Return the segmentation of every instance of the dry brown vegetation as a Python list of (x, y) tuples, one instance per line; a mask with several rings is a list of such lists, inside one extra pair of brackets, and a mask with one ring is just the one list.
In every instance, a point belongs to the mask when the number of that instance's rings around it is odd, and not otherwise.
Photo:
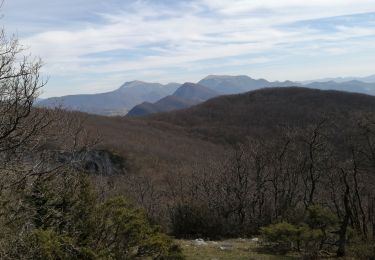
[[(175, 235), (185, 237), (225, 237), (250, 236), (258, 233), (260, 227), (280, 221), (287, 221), (299, 225), (310, 207), (317, 204), (329, 209), (338, 219), (334, 237), (327, 235), (319, 240), (318, 251), (335, 248), (340, 256), (345, 253), (349, 232), (355, 231), (357, 240), (368, 241), (374, 238), (373, 201), (372, 190), (374, 186), (372, 173), (375, 97), (334, 91), (324, 91), (294, 88), (260, 90), (244, 94), (220, 97), (190, 109), (169, 113), (159, 114), (141, 119), (111, 118), (84, 115), (88, 128), (99, 130), (102, 142), (100, 147), (120, 154), (126, 162), (127, 172), (122, 176), (110, 177), (111, 188), (107, 187), (103, 194), (125, 194), (146, 210), (151, 218)], [(311, 225), (311, 234), (319, 234), (324, 231)], [(325, 244), (334, 242), (334, 246)]]

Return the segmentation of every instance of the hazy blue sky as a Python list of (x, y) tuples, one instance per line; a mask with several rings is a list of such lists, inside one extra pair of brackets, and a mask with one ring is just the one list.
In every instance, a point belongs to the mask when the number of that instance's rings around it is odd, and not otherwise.
[(2, 23), (8, 33), (16, 33), (31, 53), (40, 57), (45, 61), (44, 75), (49, 76), (49, 83), (45, 90), (44, 96), (101, 92), (115, 89), (124, 82), (136, 79), (157, 82), (173, 82), (196, 81), (209, 74), (244, 74), (257, 78), (264, 78), (272, 80), (300, 80), (339, 76), (362, 76), (375, 74), (375, 0), (367, 0), (180, 0), (6, 0), (2, 9), (3, 16)]

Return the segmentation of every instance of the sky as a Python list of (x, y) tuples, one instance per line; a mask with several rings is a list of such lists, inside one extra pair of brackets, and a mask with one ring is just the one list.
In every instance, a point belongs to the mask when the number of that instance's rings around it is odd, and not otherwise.
[(6, 0), (1, 9), (3, 17), (0, 21), (8, 34), (16, 34), (28, 53), (41, 58), (44, 63), (42, 74), (49, 80), (42, 97), (58, 96), (70, 94), (104, 92), (114, 90), (127, 81), (138, 80), (166, 83), (171, 82), (196, 82), (210, 74), (243, 75), (271, 80), (308, 80), (318, 78), (345, 76), (364, 76), (375, 74), (375, 0), (369, 0), (177, 0), (14, 0)]

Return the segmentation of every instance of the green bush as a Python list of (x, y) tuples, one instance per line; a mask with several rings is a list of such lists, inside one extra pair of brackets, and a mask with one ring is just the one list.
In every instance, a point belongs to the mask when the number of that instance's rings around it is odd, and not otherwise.
[(265, 248), (274, 252), (278, 253), (283, 254), (287, 253), (291, 251), (299, 251), (305, 255), (315, 255), (319, 251), (319, 247), (323, 234), (321, 230), (317, 229), (312, 229), (306, 225), (297, 226), (284, 222), (274, 224), (261, 228), (261, 234), (263, 238)]
[(298, 242), (299, 231), (297, 227), (289, 223), (285, 222), (280, 222), (282, 223), (273, 224), (266, 227), (262, 227), (260, 231), (264, 241), (266, 242), (265, 246), (271, 250), (279, 253), (284, 254), (298, 247)]
[(177, 255), (178, 249), (173, 243), (172, 239), (166, 235), (161, 233), (158, 228), (151, 225), (142, 211), (131, 207), (121, 196), (110, 200), (97, 207), (93, 220), (95, 225), (94, 231), (91, 235), (92, 247), (95, 248), (100, 256), (113, 259), (129, 259), (146, 257), (150, 256), (154, 259), (159, 259), (163, 257), (170, 257), (171, 254)]
[(337, 238), (335, 232), (337, 228), (338, 221), (335, 215), (329, 210), (320, 206), (315, 205), (308, 208), (306, 214), (304, 221), (298, 225), (294, 225), (284, 222), (274, 224), (261, 228), (261, 233), (267, 249), (284, 254), (290, 251), (299, 251), (302, 255), (310, 257), (317, 257), (323, 249), (333, 250), (332, 246), (335, 242)]
[(337, 224), (338, 220), (336, 216), (333, 212), (326, 208), (322, 207), (318, 205), (313, 205), (308, 208), (305, 223), (308, 224), (310, 228), (314, 229), (318, 229), (325, 230), (334, 228)]
[[(180, 249), (170, 237), (160, 232), (159, 228), (150, 223), (144, 212), (132, 206), (122, 197), (113, 198), (103, 202), (99, 202), (93, 188), (85, 174), (67, 172), (66, 173), (37, 178), (21, 197), (19, 210), (24, 214), (17, 214), (23, 218), (17, 220), (18, 225), (8, 225), (0, 226), (7, 229), (7, 235), (0, 236), (0, 258), (11, 259), (137, 259), (184, 259)], [(9, 212), (10, 216), (14, 212)]]
[(34, 230), (28, 238), (25, 246), (27, 246), (23, 252), (28, 253), (22, 257), (25, 259), (38, 259), (43, 260), (66, 259), (96, 259), (97, 257), (94, 252), (90, 248), (84, 247), (78, 247), (72, 238), (62, 235), (57, 234), (53, 231), (49, 230)]

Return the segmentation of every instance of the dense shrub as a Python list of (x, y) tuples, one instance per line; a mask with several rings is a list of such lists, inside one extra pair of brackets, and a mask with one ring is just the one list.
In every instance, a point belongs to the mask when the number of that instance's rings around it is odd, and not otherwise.
[(301, 252), (305, 255), (313, 256), (318, 254), (321, 241), (323, 237), (323, 233), (318, 229), (312, 229), (306, 225), (297, 226), (285, 222), (274, 224), (261, 228), (261, 234), (263, 238), (264, 242), (263, 246), (268, 250), (281, 254), (285, 254), (291, 251), (297, 251)]
[[(38, 259), (42, 260), (65, 259), (94, 259), (97, 257), (93, 250), (87, 247), (83, 247), (77, 246), (76, 242), (70, 237), (62, 235), (50, 230), (41, 230), (35, 229), (30, 235), (27, 239), (25, 245), (23, 259)], [(15, 251), (15, 257), (17, 254)]]
[(266, 227), (261, 228), (261, 234), (263, 238), (266, 243), (265, 246), (274, 251), (284, 254), (292, 250), (297, 248), (298, 241), (299, 229), (295, 226), (289, 223), (281, 222), (282, 223), (273, 224)]
[(328, 209), (318, 205), (312, 205), (314, 206), (310, 206), (307, 210), (307, 213), (305, 221), (309, 226), (311, 228), (316, 229), (320, 229), (324, 232), (330, 231), (328, 230), (334, 228), (335, 228), (338, 223), (338, 220), (336, 216), (333, 212)]
[(66, 172), (45, 177), (38, 177), (21, 198), (20, 202), (22, 206), (17, 210), (28, 214), (16, 214), (23, 217), (17, 220), (18, 226), (6, 225), (2, 228), (8, 229), (8, 235), (0, 239), (2, 245), (1, 252), (2, 258), (9, 259), (138, 259), (142, 258), (159, 259), (183, 259), (180, 248), (175, 245), (171, 238), (160, 232), (159, 228), (151, 224), (144, 213), (131, 205), (122, 197), (113, 198), (102, 202), (98, 201), (97, 197), (86, 176), (79, 173)]
[(304, 256), (317, 257), (327, 244), (330, 249), (337, 239), (336, 231), (337, 229), (337, 219), (333, 213), (329, 209), (316, 205), (315, 205), (308, 208), (304, 222), (297, 225), (295, 225), (285, 222), (277, 223), (261, 228), (261, 233), (264, 240), (265, 241), (264, 246), (273, 251), (284, 254), (290, 251), (300, 251)]
[(176, 249), (171, 238), (159, 232), (158, 228), (151, 226), (145, 215), (142, 211), (131, 207), (123, 198), (119, 197), (110, 200), (98, 206), (93, 219), (94, 229), (89, 240), (92, 247), (96, 249), (100, 256), (113, 259), (130, 259), (151, 256), (154, 258), (158, 258), (166, 257)]

